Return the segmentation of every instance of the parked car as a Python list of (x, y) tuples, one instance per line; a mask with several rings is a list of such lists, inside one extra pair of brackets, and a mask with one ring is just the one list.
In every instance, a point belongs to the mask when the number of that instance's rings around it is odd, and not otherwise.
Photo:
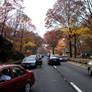
[(21, 91), (26, 92), (30, 92), (31, 88), (31, 87), (35, 82), (35, 77), (33, 72), (26, 70), (22, 67), (19, 65), (11, 64), (8, 64), (4, 65), (0, 65), (0, 92), (23, 92)]
[(60, 65), (60, 61), (59, 58), (54, 55), (51, 55), (49, 59), (48, 60), (48, 64), (51, 65)]
[(92, 76), (92, 60), (88, 62), (88, 75)]
[(90, 58), (90, 54), (88, 53), (82, 53), (81, 56), (83, 58)]
[(34, 57), (26, 57), (28, 58), (24, 58), (21, 64), (21, 66), (23, 66), (25, 68), (36, 68), (37, 66), (36, 62), (36, 58)]

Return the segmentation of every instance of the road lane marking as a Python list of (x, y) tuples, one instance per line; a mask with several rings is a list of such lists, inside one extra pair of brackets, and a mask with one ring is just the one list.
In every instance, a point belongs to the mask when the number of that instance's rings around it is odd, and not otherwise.
[(57, 67), (54, 65), (53, 67), (56, 69)]
[(77, 92), (84, 92), (76, 86), (73, 82), (70, 82), (70, 83)]
[(73, 82), (68, 82), (70, 81), (66, 79), (63, 75), (57, 68), (55, 65), (53, 67), (60, 75), (72, 88), (77, 92), (84, 92), (76, 86)]

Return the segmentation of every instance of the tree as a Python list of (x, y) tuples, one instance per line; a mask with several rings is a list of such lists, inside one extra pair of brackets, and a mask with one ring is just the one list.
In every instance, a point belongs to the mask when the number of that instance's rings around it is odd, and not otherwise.
[(55, 47), (57, 46), (58, 42), (59, 39), (62, 38), (63, 33), (61, 32), (63, 31), (59, 31), (51, 30), (52, 31), (48, 31), (44, 36), (44, 39), (46, 43), (47, 45), (48, 43), (48, 46), (52, 48), (53, 54), (54, 54)]
[(86, 9), (85, 10), (84, 12), (83, 10), (81, 17), (83, 21), (84, 26), (88, 27), (92, 32), (92, 0), (83, 0), (85, 4)]
[(69, 33), (70, 32), (68, 36), (69, 40), (69, 45), (70, 53), (70, 57), (72, 57), (72, 44), (71, 40), (72, 36), (71, 38), (72, 29), (71, 31), (71, 26), (77, 26), (78, 24), (78, 20), (82, 20), (80, 18), (81, 12), (85, 10), (84, 4), (85, 3), (79, 0), (75, 1), (77, 0), (57, 0), (57, 1), (54, 6), (53, 9), (49, 9), (47, 12), (45, 21), (47, 22), (45, 23), (47, 28), (51, 27), (55, 27), (55, 26), (64, 28), (68, 28)]
[[(1, 3), (0, 4), (0, 21), (2, 24), (1, 30), (0, 31), (1, 31), (0, 34), (5, 37), (5, 34), (6, 30), (4, 30), (4, 28), (7, 23), (6, 23), (8, 19), (10, 19), (13, 14), (12, 11), (17, 10), (15, 9), (21, 6), (20, 3), (21, 2), (23, 1), (21, 0), (1, 0), (0, 2), (3, 2)], [(20, 1), (20, 2), (19, 3), (19, 1)], [(4, 31), (5, 31), (5, 32), (4, 33)]]
[(26, 31), (30, 31), (28, 30), (32, 31), (36, 28), (35, 27), (32, 23), (32, 20), (23, 12), (23, 8), (21, 8), (23, 7), (19, 8), (16, 12), (14, 16), (11, 16), (13, 17), (9, 19), (8, 22), (8, 26), (12, 27), (14, 29), (13, 34), (13, 38), (12, 36), (13, 40), (12, 38), (13, 42), (13, 47), (16, 48), (16, 40), (17, 38), (20, 42), (18, 42), (18, 45), (20, 43), (20, 47), (18, 48), (20, 48), (20, 52), (24, 51), (23, 50), (23, 45), (24, 41), (23, 43), (24, 35), (25, 30)]

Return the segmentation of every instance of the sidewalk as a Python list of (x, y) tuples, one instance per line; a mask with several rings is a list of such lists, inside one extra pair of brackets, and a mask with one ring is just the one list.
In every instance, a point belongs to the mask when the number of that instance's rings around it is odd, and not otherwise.
[(88, 65), (88, 63), (91, 59), (92, 60), (92, 58), (90, 59), (88, 58), (89, 59), (83, 58), (69, 58), (69, 59), (68, 63), (78, 66), (82, 68), (87, 69)]
[(68, 61), (69, 64), (72, 64), (82, 68), (87, 69), (88, 67), (88, 65), (86, 64), (84, 64), (72, 61)]

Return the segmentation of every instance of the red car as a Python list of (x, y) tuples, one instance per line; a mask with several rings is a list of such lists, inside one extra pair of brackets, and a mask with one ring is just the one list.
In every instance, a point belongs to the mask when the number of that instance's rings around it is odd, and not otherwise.
[(35, 80), (34, 73), (30, 71), (26, 70), (22, 67), (20, 65), (10, 64), (5, 64), (7, 65), (3, 64), (5, 65), (0, 65), (0, 92), (23, 92), (21, 91), (26, 92), (30, 92), (31, 86), (34, 84)]

